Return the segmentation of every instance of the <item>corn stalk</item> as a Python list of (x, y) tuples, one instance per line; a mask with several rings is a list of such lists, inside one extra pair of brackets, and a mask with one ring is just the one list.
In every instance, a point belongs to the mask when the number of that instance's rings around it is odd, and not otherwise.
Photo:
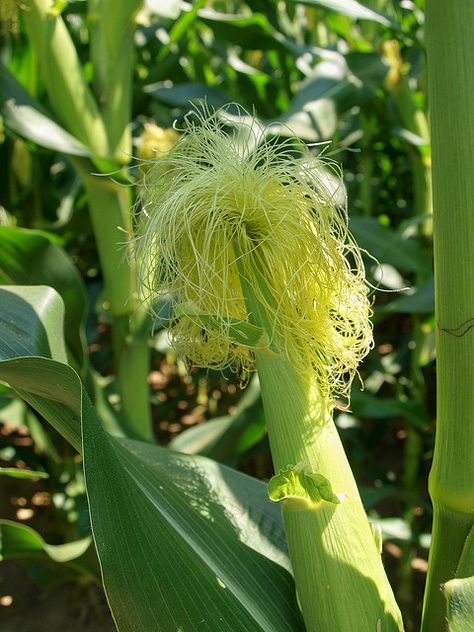
[[(97, 0), (89, 4), (91, 27), (91, 48), (94, 65), (94, 94), (86, 82), (77, 52), (62, 17), (51, 0), (27, 0), (23, 14), (27, 32), (38, 59), (50, 102), (60, 123), (87, 146), (95, 156), (102, 158), (118, 158), (126, 163), (130, 156), (131, 139), (129, 126), (131, 102), (131, 76), (133, 60), (133, 18), (141, 3), (137, 0), (116, 4), (112, 9), (108, 2)], [(89, 209), (104, 280), (104, 293), (113, 321), (113, 346), (118, 385), (128, 434), (146, 439), (152, 437), (148, 397), (147, 375), (149, 355), (146, 338), (137, 338), (143, 318), (137, 308), (135, 292), (135, 271), (127, 260), (126, 248), (122, 245), (130, 235), (132, 201), (129, 189), (115, 185), (108, 178), (92, 176), (93, 164), (82, 159), (70, 159), (81, 174), (88, 197)]]
[(468, 534), (474, 523), (474, 326), (474, 280), (472, 264), (474, 260), (474, 114), (472, 103), (474, 92), (474, 74), (470, 60), (474, 35), (474, 4), (468, 0), (460, 0), (454, 4), (446, 0), (428, 0), (426, 8), (426, 30), (433, 164), (434, 241), (437, 335), (437, 430), (435, 451), (429, 486), (434, 508), (434, 523), (422, 628), (424, 632), (446, 631), (446, 608), (441, 588), (444, 583), (457, 576), (457, 569)]

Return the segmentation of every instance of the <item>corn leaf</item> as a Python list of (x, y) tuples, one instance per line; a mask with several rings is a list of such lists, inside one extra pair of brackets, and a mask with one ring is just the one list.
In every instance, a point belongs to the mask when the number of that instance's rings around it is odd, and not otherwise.
[(12, 286), (0, 287), (0, 303), (2, 307), (0, 315), (0, 359), (9, 359), (23, 356), (40, 355), (57, 359), (66, 362), (66, 354), (63, 336), (64, 305), (59, 296), (53, 288), (42, 286)]
[(289, 0), (293, 3), (301, 4), (312, 7), (323, 8), (337, 13), (349, 17), (354, 20), (369, 20), (377, 22), (386, 26), (392, 25), (391, 20), (383, 14), (367, 7), (363, 4), (354, 0)]
[(333, 53), (317, 65), (314, 74), (303, 82), (293, 98), (289, 108), (281, 119), (282, 125), (271, 125), (270, 130), (274, 132), (289, 135), (295, 134), (304, 140), (315, 141), (331, 139), (335, 134), (338, 123), (338, 117), (352, 108), (361, 105), (372, 97), (382, 84), (388, 68), (378, 54), (353, 52), (344, 56)]
[(59, 582), (77, 580), (78, 575), (93, 583), (98, 583), (100, 579), (100, 571), (92, 545), (92, 538), (88, 536), (78, 540), (58, 545), (52, 545), (48, 543), (33, 529), (23, 524), (5, 519), (0, 519), (0, 560), (13, 559), (19, 560), (28, 570), (30, 574), (37, 582), (46, 587)]
[(55, 562), (64, 563), (70, 562), (82, 556), (90, 546), (92, 542), (91, 537), (86, 537), (76, 541), (58, 545), (51, 545), (45, 542), (43, 538), (35, 531), (31, 528), (25, 525), (4, 519), (0, 519), (0, 532), (1, 536), (0, 553), (0, 559), (15, 558), (22, 558), (26, 557), (31, 558), (37, 557), (42, 558), (46, 556)]
[(420, 249), (416, 240), (410, 237), (405, 237), (387, 226), (382, 225), (376, 218), (366, 217), (353, 217), (350, 221), (350, 228), (359, 245), (370, 253), (381, 263), (389, 263), (398, 269), (418, 273), (428, 279), (432, 274), (432, 266), (431, 259)]
[(26, 479), (36, 480), (37, 479), (48, 478), (49, 476), (48, 472), (30, 470), (22, 468), (10, 467), (0, 467), (0, 476), (8, 476), (13, 478)]
[(12, 284), (47, 285), (53, 287), (61, 296), (64, 302), (65, 312), (65, 337), (67, 345), (79, 367), (83, 365), (86, 353), (85, 344), (84, 322), (86, 309), (86, 297), (83, 283), (73, 263), (67, 254), (44, 234), (37, 231), (4, 226), (0, 226), (0, 279), (2, 283)]
[(91, 152), (76, 138), (51, 119), (48, 114), (27, 92), (4, 65), (0, 63), (0, 112), (4, 119), (5, 127), (43, 147), (64, 153), (79, 156), (90, 156)]
[(444, 586), (444, 591), (447, 601), (447, 610), (448, 628), (449, 632), (474, 632), (474, 576), (469, 578), (459, 579), (453, 579), (447, 582)]
[(432, 276), (428, 281), (415, 290), (412, 294), (400, 296), (385, 306), (378, 310), (382, 312), (395, 313), (409, 313), (413, 314), (434, 313), (434, 279)]
[[(217, 629), (245, 631), (304, 630), (287, 558), (280, 514), (266, 499), (266, 488), (263, 483), (205, 458), (183, 455), (154, 445), (110, 436), (102, 427), (75, 371), (68, 365), (46, 357), (13, 357), (18, 350), (25, 356), (33, 352), (46, 354), (49, 349), (42, 337), (28, 336), (23, 342), (17, 341), (10, 348), (4, 338), (0, 338), (0, 379), (9, 383), (77, 447), (81, 447), (78, 423), (82, 419), (82, 442), (85, 476), (92, 528), (110, 606), (119, 631), (136, 632)], [(18, 313), (29, 314), (33, 331), (49, 328), (60, 332), (62, 315), (54, 310), (60, 297), (49, 288), (17, 288), (14, 294), (9, 287), (2, 298), (25, 296), (24, 305), (17, 301), (14, 306)], [(31, 301), (31, 290), (43, 292), (43, 300)], [(11, 330), (9, 338), (25, 338), (25, 332)], [(32, 310), (40, 322), (34, 327)]]

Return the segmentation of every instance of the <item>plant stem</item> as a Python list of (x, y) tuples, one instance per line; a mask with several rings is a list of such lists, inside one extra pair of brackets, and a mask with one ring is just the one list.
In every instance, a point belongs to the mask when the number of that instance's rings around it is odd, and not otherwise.
[(51, 6), (50, 0), (25, 0), (24, 19), (28, 35), (31, 41), (41, 68), (49, 99), (61, 124), (95, 153), (102, 156), (108, 155), (109, 148), (105, 126), (94, 98), (84, 78), (82, 67), (76, 49), (63, 20)]
[[(120, 156), (122, 162), (128, 162), (131, 145), (129, 124), (131, 104), (131, 79), (133, 60), (133, 16), (141, 4), (141, 0), (128, 0), (118, 5), (105, 0), (94, 0), (89, 4), (92, 13), (91, 46), (95, 72), (95, 86), (99, 99), (97, 103), (84, 78), (83, 71), (76, 49), (63, 20), (50, 0), (27, 0), (24, 15), (28, 33), (40, 63), (49, 98), (57, 116), (63, 125), (98, 156), (108, 158), (111, 153)], [(126, 246), (121, 246), (131, 237), (131, 220), (132, 198), (130, 189), (118, 186), (108, 179), (91, 176), (92, 162), (70, 156), (71, 161), (80, 173), (89, 199), (89, 209), (104, 280), (104, 292), (112, 317), (113, 350), (122, 410), (127, 426), (125, 430), (128, 436), (150, 440), (152, 435), (147, 378), (149, 361), (149, 351), (146, 336), (141, 335), (143, 316), (136, 301), (133, 265), (127, 259)]]
[(474, 326), (474, 206), (474, 110), (472, 106), (474, 91), (474, 75), (470, 62), (474, 29), (474, 4), (468, 0), (459, 0), (454, 5), (448, 0), (428, 0), (426, 10), (426, 28), (429, 90), (431, 117), (433, 169), (435, 288), (437, 329), (437, 432), (433, 465), (430, 477), (430, 492), (434, 507), (434, 523), (422, 627), (423, 632), (446, 631), (444, 598), (440, 586), (455, 576), (460, 554), (474, 519), (474, 470), (473, 466), (474, 442)]
[(118, 3), (114, 0), (88, 0), (88, 14), (91, 56), (94, 70), (94, 88), (106, 127), (111, 155), (120, 163), (128, 163), (132, 153), (130, 130), (132, 75), (134, 62), (134, 26), (133, 19), (144, 0), (123, 0)]
[(373, 179), (375, 163), (372, 147), (373, 143), (373, 121), (371, 121), (370, 116), (360, 112), (360, 122), (363, 133), (363, 145), (361, 159), (361, 173), (362, 177), (360, 185), (358, 197), (363, 216), (372, 216), (373, 200), (373, 187), (374, 189)]
[(90, 214), (105, 282), (105, 293), (113, 320), (112, 339), (118, 388), (121, 399), (122, 411), (127, 422), (126, 435), (147, 440), (152, 440), (152, 431), (149, 402), (149, 390), (147, 379), (149, 368), (149, 350), (146, 336), (139, 334), (144, 316), (138, 304), (134, 288), (135, 273), (133, 263), (127, 259), (126, 246), (120, 246), (130, 238), (130, 190), (111, 183), (107, 180), (84, 174), (83, 179), (88, 194)]

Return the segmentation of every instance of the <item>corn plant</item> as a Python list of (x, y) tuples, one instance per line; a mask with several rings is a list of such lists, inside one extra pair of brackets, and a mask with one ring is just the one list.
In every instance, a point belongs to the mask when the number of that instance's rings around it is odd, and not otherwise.
[[(328, 97), (317, 85), (315, 102), (298, 110), (298, 97), (290, 103), (296, 70), (289, 57), (309, 52), (300, 33), (293, 42), (301, 7), (250, 15), (226, 16), (201, 2), (186, 7), (156, 58), (165, 65), (194, 21), (239, 43), (243, 33), (255, 31), (271, 52), (267, 63), (281, 69), (283, 88), (277, 92), (285, 124), (301, 128), (303, 140), (295, 139), (284, 124), (263, 124), (240, 108), (197, 107), (166, 134), (166, 147), (144, 156), (136, 203), (132, 195), (133, 173), (129, 173), (134, 18), (142, 3), (87, 2), (88, 66), (80, 43), (67, 27), (67, 3), (27, 0), (21, 15), (32, 57), (37, 61), (51, 113), (33, 99), (38, 87), (30, 76), (28, 91), (4, 65), (0, 69), (5, 128), (38, 144), (64, 153), (83, 184), (103, 275), (105, 304), (111, 323), (114, 366), (121, 413), (104, 412), (104, 396), (88, 365), (84, 339), (85, 292), (72, 261), (47, 233), (0, 225), (0, 304), (0, 379), (59, 432), (82, 457), (91, 529), (100, 569), (85, 537), (65, 549), (52, 547), (26, 526), (0, 519), (3, 557), (32, 554), (77, 567), (90, 583), (102, 583), (118, 630), (183, 630), (391, 632), (405, 627), (382, 563), (380, 532), (370, 524), (333, 418), (337, 406), (350, 399), (352, 381), (373, 344), (370, 289), (365, 278), (364, 257), (349, 229), (340, 166), (304, 143), (337, 134), (322, 104)], [(474, 300), (468, 264), (474, 243), (470, 206), (473, 126), (469, 99), (474, 90), (468, 62), (474, 12), (467, 0), (450, 7), (445, 0), (428, 0), (426, 25), (433, 162), (438, 394), (438, 431), (430, 488), (434, 509), (434, 526), (422, 625), (424, 631), (467, 632), (474, 621), (471, 403), (473, 382), (472, 343)], [(151, 430), (148, 388), (150, 313), (158, 321), (163, 300), (170, 310), (169, 333), (174, 350), (189, 366), (233, 372), (244, 382), (257, 369), (274, 471), (267, 484), (206, 457), (186, 454), (155, 444)], [(412, 97), (392, 40), (397, 76), (392, 85), (378, 57), (351, 52), (339, 85), (330, 84), (338, 116), (363, 104), (385, 85), (408, 132), (424, 138), (420, 149), (412, 149), (417, 213), (421, 216), (431, 207), (426, 115)], [(351, 20), (365, 21), (359, 46), (363, 51), (376, 28), (398, 29), (385, 13), (386, 3), (306, 2), (320, 11), (338, 9), (343, 16), (336, 35), (325, 23), (313, 24), (317, 45), (335, 46), (342, 31), (350, 41)], [(274, 88), (261, 72), (250, 92), (265, 113), (276, 114), (268, 99)], [(418, 433), (412, 432), (408, 449), (407, 470), (418, 468), (421, 449)], [(195, 62), (194, 73), (211, 77), (216, 65)], [(360, 187), (366, 214), (372, 198), (369, 181)], [(414, 270), (421, 286), (430, 272), (415, 259)], [(1, 474), (32, 477), (43, 473), (16, 469)], [(256, 412), (253, 381), (246, 410)], [(377, 86), (368, 90), (355, 72)], [(198, 37), (191, 41), (203, 60)]]

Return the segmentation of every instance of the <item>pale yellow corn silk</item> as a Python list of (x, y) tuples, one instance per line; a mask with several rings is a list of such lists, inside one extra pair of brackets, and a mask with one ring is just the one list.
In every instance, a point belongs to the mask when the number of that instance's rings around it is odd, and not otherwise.
[[(226, 326), (227, 319), (247, 320), (249, 316), (245, 305), (239, 275), (244, 273), (258, 301), (265, 307), (270, 322), (267, 340), (273, 351), (284, 354), (301, 373), (314, 380), (321, 394), (330, 399), (347, 394), (358, 364), (372, 346), (371, 311), (360, 252), (348, 232), (345, 211), (335, 206), (334, 194), (328, 191), (326, 170), (331, 161), (313, 158), (308, 150), (294, 158), (294, 141), (270, 142), (257, 130), (250, 128), (248, 138), (257, 135), (256, 149), (241, 143), (238, 125), (230, 130), (221, 113), (201, 112), (188, 120), (187, 130), (167, 155), (159, 158), (147, 173), (141, 189), (135, 253), (143, 299), (151, 306), (158, 297), (169, 293), (175, 305), (192, 305), (195, 310), (216, 317), (213, 324), (190, 315), (177, 318), (170, 330), (172, 342), (178, 354), (193, 365), (212, 368), (252, 369), (254, 362), (254, 348), (234, 342)], [(240, 130), (247, 118), (240, 120)]]

